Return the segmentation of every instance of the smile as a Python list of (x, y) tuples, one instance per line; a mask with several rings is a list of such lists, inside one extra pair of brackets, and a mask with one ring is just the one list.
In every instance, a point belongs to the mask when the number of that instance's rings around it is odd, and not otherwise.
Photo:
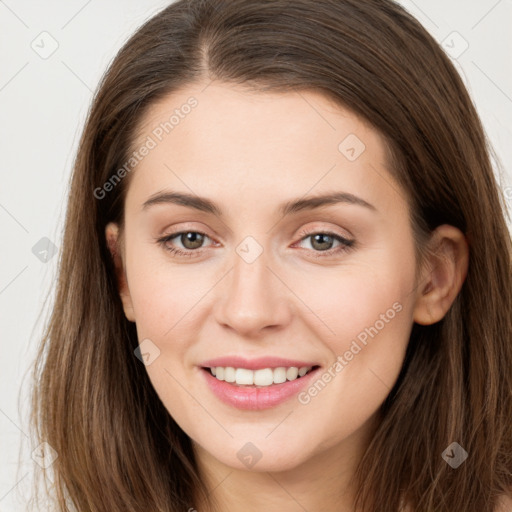
[(268, 409), (279, 405), (289, 400), (309, 385), (319, 372), (320, 366), (310, 367), (289, 367), (263, 368), (256, 370), (250, 370), (245, 368), (223, 367), (201, 367), (200, 369), (209, 391), (223, 403), (235, 408), (245, 410), (259, 410)]
[(243, 368), (225, 367), (219, 366), (210, 368), (209, 369), (211, 373), (217, 380), (222, 381), (240, 386), (245, 386), (268, 387), (274, 384), (281, 384), (289, 381), (293, 381), (304, 376), (311, 371), (313, 367), (288, 367), (266, 368), (254, 370)]

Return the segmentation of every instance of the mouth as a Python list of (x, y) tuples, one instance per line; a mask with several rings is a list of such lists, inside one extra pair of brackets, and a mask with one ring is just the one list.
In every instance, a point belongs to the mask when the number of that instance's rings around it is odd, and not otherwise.
[(294, 366), (288, 367), (270, 367), (253, 370), (245, 368), (225, 367), (220, 366), (204, 367), (200, 368), (219, 381), (223, 381), (236, 387), (245, 388), (267, 388), (293, 381), (302, 379), (302, 378), (321, 367), (318, 365), (298, 367)]
[(223, 403), (237, 409), (258, 411), (275, 407), (288, 402), (298, 395), (300, 391), (309, 386), (319, 374), (321, 366), (317, 365), (309, 366), (286, 366), (259, 368), (253, 370), (241, 367), (202, 366), (198, 369), (204, 377), (205, 383), (212, 394)]

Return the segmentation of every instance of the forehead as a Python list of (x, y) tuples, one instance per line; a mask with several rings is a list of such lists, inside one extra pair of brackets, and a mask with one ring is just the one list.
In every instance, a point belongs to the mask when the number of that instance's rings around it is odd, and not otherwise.
[(140, 122), (132, 149), (136, 150), (150, 140), (152, 148), (135, 167), (129, 188), (127, 201), (141, 206), (148, 196), (165, 188), (177, 188), (183, 191), (227, 199), (234, 194), (249, 197), (251, 193), (264, 196), (267, 203), (275, 197), (281, 204), (283, 197), (295, 197), (311, 193), (343, 189), (348, 192), (365, 190), (366, 197), (375, 200), (383, 185), (396, 187), (387, 169), (387, 149), (379, 133), (358, 116), (317, 91), (271, 92), (254, 92), (238, 85), (215, 82), (191, 85), (170, 94), (150, 107)]

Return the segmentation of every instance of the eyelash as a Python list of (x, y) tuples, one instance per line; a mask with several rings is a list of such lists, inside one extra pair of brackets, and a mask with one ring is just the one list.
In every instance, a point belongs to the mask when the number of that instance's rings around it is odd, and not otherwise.
[[(333, 232), (317, 230), (304, 230), (299, 234), (301, 237), (300, 242), (313, 235), (320, 234), (329, 236), (340, 242), (341, 246), (324, 251), (317, 251), (313, 250), (314, 256), (319, 258), (332, 256), (332, 255), (344, 252), (348, 252), (354, 248), (355, 240), (350, 240), (340, 236)], [(207, 238), (211, 238), (206, 233), (199, 231), (191, 230), (187, 230), (174, 233), (158, 239), (156, 240), (164, 249), (177, 256), (191, 257), (203, 253), (202, 248), (193, 250), (189, 249), (185, 251), (175, 247), (169, 247), (167, 243), (183, 234), (192, 233), (199, 234)]]

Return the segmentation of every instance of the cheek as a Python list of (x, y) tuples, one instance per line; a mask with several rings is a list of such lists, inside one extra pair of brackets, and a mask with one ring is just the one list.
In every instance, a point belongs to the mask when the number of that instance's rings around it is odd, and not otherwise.
[(211, 272), (203, 270), (192, 264), (179, 264), (172, 261), (172, 257), (166, 253), (165, 249), (158, 247), (146, 246), (141, 242), (139, 246), (132, 247), (127, 262), (128, 280), (131, 298), (137, 322), (137, 328), (141, 330), (140, 334), (149, 337), (153, 336), (162, 339), (167, 337), (173, 332), (179, 331), (188, 321), (188, 314), (211, 286)]
[(191, 270), (184, 272), (182, 268), (192, 269), (193, 265), (179, 267), (161, 257), (156, 250), (140, 250), (133, 248), (131, 261), (127, 263), (130, 293), (135, 314), (137, 334), (140, 344), (150, 340), (149, 346), (157, 355), (145, 369), (156, 393), (169, 412), (182, 428), (189, 429), (196, 423), (201, 415), (201, 411), (189, 393), (196, 394), (185, 384), (191, 379), (188, 366), (190, 343), (199, 337), (199, 327), (197, 316), (199, 301), (205, 292), (203, 284), (195, 278)]
[[(323, 283), (321, 279), (305, 288), (308, 292), (308, 304), (329, 328), (328, 333), (323, 339), (332, 356), (332, 364), (327, 368), (324, 380), (332, 392), (322, 394), (323, 398), (311, 404), (318, 414), (330, 407), (338, 409), (340, 403), (352, 410), (354, 425), (363, 420), (382, 403), (395, 382), (403, 362), (412, 326), (413, 310), (414, 258), (405, 251), (397, 257), (397, 251), (390, 250), (375, 252), (367, 259), (341, 269), (337, 277), (332, 273), (329, 277), (330, 286), (318, 287)], [(304, 402), (311, 398), (305, 395)], [(317, 389), (323, 389), (320, 382)], [(312, 389), (313, 396), (318, 392)]]
[(404, 358), (412, 326), (412, 309), (405, 283), (395, 283), (394, 287), (384, 288), (374, 281), (374, 287), (358, 287), (354, 281), (354, 288), (338, 296), (340, 305), (326, 321), (336, 334), (323, 341), (332, 354), (332, 361), (315, 382), (298, 396), (307, 417), (325, 419), (325, 447), (333, 446), (360, 428), (376, 413), (390, 392), (399, 374)]
[(409, 303), (413, 297), (412, 291), (414, 275), (413, 262), (393, 261), (381, 254), (377, 262), (358, 262), (328, 273), (324, 273), (324, 277), (318, 273), (302, 280), (302, 294), (307, 300), (307, 305), (322, 321), (325, 326), (325, 340), (338, 355), (348, 349), (352, 339), (359, 339), (362, 343), (370, 336), (377, 335), (376, 331), (401, 331), (410, 321), (408, 314), (403, 312), (409, 309)]

